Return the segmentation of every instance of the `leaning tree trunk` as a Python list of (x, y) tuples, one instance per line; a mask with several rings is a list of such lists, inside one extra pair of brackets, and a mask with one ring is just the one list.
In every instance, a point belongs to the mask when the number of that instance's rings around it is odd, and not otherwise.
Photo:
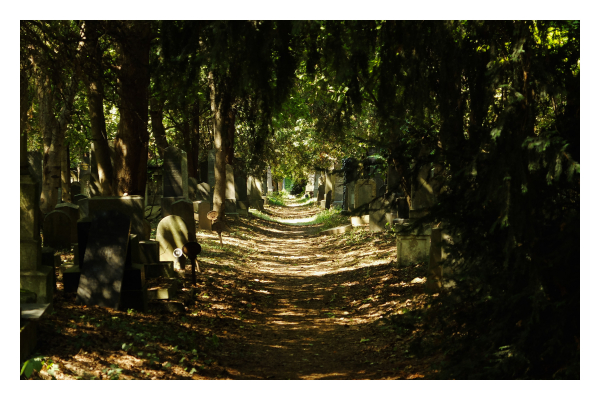
[(61, 181), (62, 197), (62, 201), (71, 203), (72, 201), (71, 191), (70, 174), (70, 159), (69, 148), (67, 144), (63, 142), (62, 150), (61, 155)]
[(224, 209), (226, 190), (226, 152), (229, 146), (228, 141), (228, 133), (229, 111), (231, 107), (230, 95), (227, 92), (227, 88), (214, 71), (209, 72), (209, 81), (211, 101), (211, 108), (213, 115), (214, 146), (216, 151), (215, 164), (215, 185), (213, 199), (213, 210), (217, 211), (219, 220), (224, 216)]
[(120, 68), (118, 77), (120, 100), (119, 108), (120, 114), (120, 120), (115, 141), (115, 168), (114, 172), (116, 194), (122, 196), (126, 194), (133, 195), (144, 195), (146, 183), (149, 135), (147, 130), (148, 114), (148, 89), (150, 81), (149, 66), (149, 56), (151, 37), (151, 27), (149, 22), (139, 21), (128, 21), (126, 22), (117, 22), (119, 32), (117, 36), (120, 61)]

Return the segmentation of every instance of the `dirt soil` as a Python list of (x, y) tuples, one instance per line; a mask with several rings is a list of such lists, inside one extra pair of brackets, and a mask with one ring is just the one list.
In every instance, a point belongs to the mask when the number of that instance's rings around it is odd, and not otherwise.
[[(178, 289), (174, 300), (184, 304), (185, 312), (155, 310), (145, 313), (132, 310), (124, 311), (75, 305), (75, 294), (64, 294), (60, 280), (52, 314), (39, 324), (38, 354), (55, 363), (54, 376), (58, 379), (424, 379), (431, 374), (435, 356), (425, 357), (413, 354), (411, 342), (417, 331), (396, 329), (386, 318), (423, 306), (426, 299), (423, 289), (425, 271), (422, 265), (399, 270), (396, 265), (395, 237), (389, 232), (369, 232), (367, 228), (357, 228), (345, 235), (319, 236), (320, 225), (293, 226), (254, 217), (230, 221), (231, 233), (223, 233), (223, 247), (214, 232), (198, 231), (197, 238), (203, 249), (199, 257), (200, 270), (195, 288), (191, 282), (191, 265), (187, 266), (186, 275), (174, 281), (156, 280), (148, 282), (150, 287), (172, 283)], [(307, 218), (321, 211), (316, 205), (291, 201), (284, 207), (268, 206), (264, 213), (275, 219)], [(33, 378), (50, 378), (47, 370)]]

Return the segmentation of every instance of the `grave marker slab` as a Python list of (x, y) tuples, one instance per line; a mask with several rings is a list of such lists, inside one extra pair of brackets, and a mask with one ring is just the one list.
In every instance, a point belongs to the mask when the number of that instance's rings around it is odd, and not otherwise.
[(118, 309), (121, 295), (121, 287), (123, 279), (130, 233), (131, 229), (131, 220), (129, 216), (116, 210), (98, 211), (91, 223), (83, 263), (80, 267), (81, 274), (77, 291), (77, 302), (87, 305), (96, 305)]
[(171, 205), (171, 215), (175, 215), (182, 218), (186, 224), (189, 235), (188, 241), (196, 241), (196, 234), (194, 214), (194, 206), (192, 201), (186, 199), (182, 199), (175, 202)]
[(43, 225), (44, 241), (44, 245), (56, 249), (61, 249), (70, 248), (71, 240), (71, 219), (69, 215), (62, 211), (55, 210), (47, 214)]
[(188, 198), (188, 182), (187, 157), (187, 153), (174, 146), (170, 146), (165, 149), (164, 155), (163, 174), (163, 197), (179, 197)]
[(159, 256), (161, 261), (178, 261), (173, 255), (173, 251), (177, 248), (182, 248), (184, 244), (188, 242), (189, 234), (185, 221), (180, 216), (171, 215), (162, 219), (159, 223), (157, 228), (156, 239), (159, 242), (160, 252)]

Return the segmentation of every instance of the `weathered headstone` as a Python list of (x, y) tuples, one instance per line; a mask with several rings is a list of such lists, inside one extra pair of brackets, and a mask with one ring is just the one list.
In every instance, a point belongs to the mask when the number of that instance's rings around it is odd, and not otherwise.
[(178, 261), (173, 255), (173, 251), (177, 248), (182, 248), (184, 244), (188, 242), (189, 235), (187, 227), (184, 220), (180, 217), (174, 215), (170, 215), (162, 219), (159, 223), (157, 228), (156, 239), (159, 243), (160, 249), (160, 261)]
[(182, 199), (175, 202), (171, 205), (171, 215), (175, 215), (181, 217), (184, 221), (187, 227), (187, 230), (189, 234), (188, 241), (196, 241), (196, 235), (194, 213), (194, 206), (192, 201), (184, 199)]
[(367, 183), (371, 182), (369, 180), (359, 179), (355, 187), (355, 208), (358, 208), (368, 203), (373, 199), (372, 190), (372, 185)]
[(261, 210), (263, 209), (263, 203), (261, 191), (261, 184), (259, 180), (252, 176), (248, 176), (247, 183), (247, 189), (249, 204), (249, 206), (256, 209)]
[(81, 274), (77, 294), (77, 302), (87, 305), (96, 305), (118, 309), (121, 296), (121, 287), (124, 275), (131, 224), (131, 220), (129, 216), (116, 210), (104, 210), (96, 213), (90, 227), (83, 263), (81, 267)]
[(216, 182), (215, 173), (216, 153), (216, 149), (212, 149), (208, 151), (207, 160), (208, 161), (207, 166), (207, 181), (211, 189), (211, 194), (212, 194)]
[[(319, 188), (320, 182), (320, 173), (319, 171), (315, 171), (314, 178), (314, 187), (313, 192), (314, 190), (314, 195), (317, 196)], [(321, 200), (316, 200), (319, 201)]]
[[(131, 221), (131, 233), (136, 234), (140, 237), (145, 237), (144, 218), (144, 196), (125, 196), (121, 197), (111, 196), (98, 196), (86, 200), (88, 209), (88, 215), (92, 217), (97, 213), (108, 210), (116, 210), (128, 216)], [(80, 200), (78, 204), (80, 207), (80, 216), (83, 215), (81, 208), (84, 202)]]
[(165, 149), (164, 155), (163, 174), (163, 197), (179, 197), (188, 198), (188, 182), (187, 153), (174, 146), (170, 146)]
[(43, 266), (41, 262), (41, 243), (39, 231), (39, 215), (40, 195), (38, 183), (34, 176), (28, 175), (20, 175), (20, 288), (28, 290), (33, 292), (37, 295), (36, 299), (37, 303), (51, 303), (53, 298), (54, 286), (54, 277), (52, 268), (49, 266)]
[(235, 196), (237, 201), (246, 202), (244, 203), (248, 204), (247, 176), (246, 171), (237, 165), (236, 165), (234, 169), (234, 174)]
[(80, 195), (81, 193), (81, 183), (77, 181), (78, 182), (72, 182), (71, 185), (71, 192), (72, 200), (75, 204), (76, 203), (75, 196)]
[[(428, 263), (430, 257), (431, 227), (424, 226), (423, 227), (411, 232), (398, 232), (396, 237), (397, 249), (397, 257), (398, 267), (404, 267), (418, 263)], [(395, 229), (406, 228), (409, 223), (405, 223), (395, 225)]]
[(71, 243), (77, 243), (77, 221), (79, 218), (79, 206), (71, 203), (61, 203), (56, 205), (55, 211), (60, 211), (64, 212), (69, 215), (70, 219), (71, 235)]
[(158, 242), (153, 240), (145, 240), (139, 242), (140, 256), (140, 263), (145, 264), (151, 264), (160, 262), (159, 252), (160, 248)]
[[(375, 232), (376, 232), (391, 228), (391, 224), (392, 220), (388, 220), (387, 215), (391, 213), (392, 209), (392, 204), (396, 198), (392, 193), (387, 196), (383, 196), (376, 199), (370, 203), (369, 208), (369, 230)], [(386, 225), (389, 221), (390, 225)]]
[(47, 214), (44, 220), (43, 229), (44, 241), (44, 245), (56, 249), (63, 249), (70, 248), (71, 240), (71, 219), (69, 215), (62, 211), (55, 210)]

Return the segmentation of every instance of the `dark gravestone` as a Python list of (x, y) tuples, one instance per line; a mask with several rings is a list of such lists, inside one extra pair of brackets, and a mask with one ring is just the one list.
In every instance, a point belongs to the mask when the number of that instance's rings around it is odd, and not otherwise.
[(198, 183), (196, 193), (196, 200), (199, 201), (210, 201), (212, 200), (210, 194), (210, 186), (209, 184), (205, 182), (200, 182), (202, 183)]
[(71, 240), (71, 218), (66, 212), (56, 210), (47, 214), (44, 220), (43, 227), (43, 231), (44, 245), (56, 249), (70, 248)]
[(90, 157), (86, 154), (82, 157), (82, 161), (79, 167), (79, 181), (81, 185), (81, 194), (88, 196), (89, 194), (89, 184), (91, 171), (90, 168)]
[(325, 209), (329, 209), (331, 205), (332, 196), (332, 192), (333, 191), (329, 190), (326, 195), (325, 198)]
[(187, 198), (188, 181), (187, 164), (187, 154), (178, 148), (172, 146), (168, 146), (164, 153), (163, 176), (163, 197), (183, 197)]
[(121, 287), (123, 279), (131, 225), (130, 217), (115, 210), (109, 210), (96, 213), (91, 225), (81, 271), (80, 281), (77, 292), (77, 302), (87, 305), (96, 305), (118, 309), (121, 295)]
[(74, 200), (75, 196), (80, 195), (81, 193), (81, 183), (79, 182), (72, 182), (71, 185), (71, 190), (72, 200), (76, 205), (76, 201)]
[(237, 200), (248, 204), (247, 178), (246, 172), (237, 166), (234, 171), (234, 175), (235, 195)]

